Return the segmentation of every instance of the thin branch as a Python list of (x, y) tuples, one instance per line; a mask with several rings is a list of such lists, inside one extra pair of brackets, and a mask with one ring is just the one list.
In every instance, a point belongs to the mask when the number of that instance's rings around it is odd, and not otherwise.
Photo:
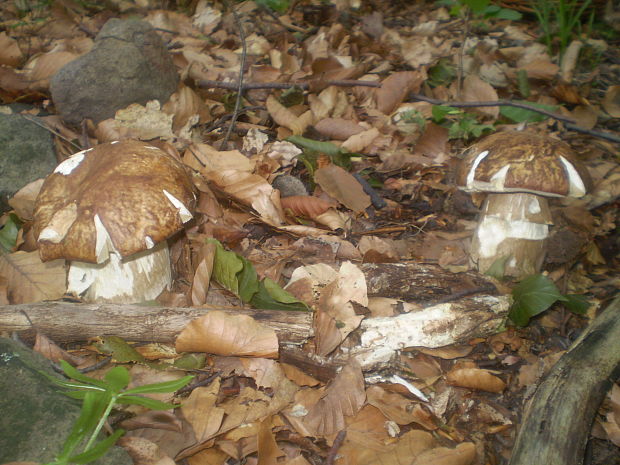
[(445, 105), (457, 108), (480, 107), (503, 106), (508, 106), (520, 108), (536, 112), (567, 123), (575, 123), (575, 120), (556, 113), (552, 112), (526, 104), (519, 102), (513, 102), (504, 100), (490, 101), (464, 102), (454, 102), (441, 100), (428, 97), (418, 94), (409, 94), (409, 98), (430, 103), (434, 105)]
[(329, 451), (325, 461), (325, 465), (333, 465), (338, 454), (338, 452), (343, 443), (346, 436), (346, 430), (342, 430), (338, 432), (338, 433), (334, 441), (332, 446)]
[(19, 114), (23, 117), (29, 121), (45, 129), (73, 146), (78, 150), (82, 150), (82, 147), (81, 147), (51, 127), (46, 123), (41, 121), (37, 118), (26, 114)]
[[(288, 89), (296, 86), (306, 91), (310, 87), (310, 83), (306, 82), (279, 83), (275, 82), (263, 83), (244, 83), (240, 84), (235, 82), (226, 82), (210, 80), (202, 80), (198, 82), (199, 87), (210, 88), (220, 88), (233, 90), (278, 89)], [(325, 82), (326, 85), (332, 85), (342, 87), (372, 87), (377, 88), (381, 87), (381, 83), (372, 81), (348, 80), (334, 80)]]
[(225, 136), (220, 145), (220, 150), (225, 150), (236, 121), (239, 114), (239, 110), (241, 105), (243, 90), (243, 82), (244, 72), (247, 54), (247, 48), (244, 29), (235, 9), (234, 6), (228, 5), (233, 16), (236, 25), (238, 29), (242, 47), (242, 52), (240, 62), (240, 67), (238, 80), (237, 95), (234, 110), (232, 114), (231, 122), (225, 135)]

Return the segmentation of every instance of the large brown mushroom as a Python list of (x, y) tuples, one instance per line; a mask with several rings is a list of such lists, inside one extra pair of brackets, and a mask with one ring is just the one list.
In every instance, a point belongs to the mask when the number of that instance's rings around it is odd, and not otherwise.
[(583, 197), (591, 185), (590, 176), (568, 145), (549, 136), (525, 132), (509, 131), (496, 133), (481, 140), (466, 150), (457, 172), (457, 184), (461, 189), (471, 192), (488, 192), (472, 242), (470, 256), (480, 271), (486, 272), (497, 259), (507, 258), (504, 271), (506, 275), (521, 277), (540, 271), (545, 255), (545, 244), (552, 220), (547, 197)]
[(75, 154), (60, 164), (44, 183), (36, 201), (34, 216), (34, 234), (38, 241), (40, 256), (43, 261), (61, 258), (71, 261), (68, 279), (68, 293), (80, 295), (87, 301), (129, 303), (155, 299), (171, 283), (171, 267), (166, 239), (183, 228), (184, 223), (190, 220), (195, 199), (192, 181), (184, 165), (160, 149), (140, 141), (126, 140), (103, 144)]

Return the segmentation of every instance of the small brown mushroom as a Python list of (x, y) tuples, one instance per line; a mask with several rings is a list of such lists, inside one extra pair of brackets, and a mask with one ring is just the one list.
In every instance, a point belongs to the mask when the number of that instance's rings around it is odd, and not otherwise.
[(43, 261), (64, 258), (71, 262), (68, 278), (68, 293), (82, 295), (85, 301), (128, 303), (155, 299), (171, 282), (171, 267), (166, 239), (183, 228), (184, 223), (190, 220), (195, 199), (192, 181), (183, 164), (161, 150), (141, 141), (125, 140), (100, 145), (75, 154), (60, 164), (44, 183), (36, 201), (34, 216), (34, 234), (38, 241), (40, 256)]
[(546, 197), (583, 197), (591, 185), (590, 176), (568, 145), (551, 137), (525, 132), (509, 131), (494, 134), (483, 139), (466, 150), (457, 172), (457, 185), (467, 192), (488, 192), (472, 242), (470, 257), (481, 272), (486, 272), (497, 259), (507, 258), (504, 274), (519, 277), (539, 272), (545, 255), (545, 244), (552, 221)]

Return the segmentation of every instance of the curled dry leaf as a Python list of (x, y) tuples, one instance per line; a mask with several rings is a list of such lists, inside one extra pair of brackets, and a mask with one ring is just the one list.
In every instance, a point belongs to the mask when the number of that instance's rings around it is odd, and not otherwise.
[(372, 128), (370, 129), (351, 136), (343, 143), (341, 147), (346, 150), (350, 152), (361, 152), (373, 142), (379, 135), (379, 130), (376, 128)]
[(611, 116), (615, 118), (620, 118), (620, 85), (615, 85), (608, 88), (606, 92), (602, 103), (603, 107), (607, 113)]
[(247, 315), (232, 315), (219, 311), (212, 311), (205, 315), (198, 318), (189, 323), (177, 338), (176, 343), (176, 352), (204, 352), (227, 356), (249, 356), (275, 358), (278, 354), (278, 340), (275, 331), (262, 325)]
[(28, 64), (24, 68), (30, 81), (30, 88), (38, 90), (47, 90), (49, 87), (49, 82), (52, 76), (64, 66), (68, 63), (76, 59), (80, 55), (67, 51), (59, 51), (55, 52), (50, 52), (37, 56), (30, 60)]
[(15, 211), (20, 218), (26, 220), (31, 220), (33, 216), (34, 206), (37, 196), (45, 179), (39, 179), (30, 183), (23, 187), (9, 199), (8, 203)]
[(492, 374), (487, 370), (476, 368), (458, 368), (450, 371), (447, 375), (447, 380), (450, 384), (463, 387), (497, 393), (502, 392), (506, 386), (505, 382)]
[(220, 386), (220, 379), (216, 378), (212, 383), (205, 387), (198, 387), (192, 390), (191, 395), (182, 403), (181, 410), (184, 417), (192, 427), (197, 443), (200, 443), (216, 434), (220, 428), (225, 414), (224, 409), (218, 407), (217, 404)]
[(357, 213), (364, 211), (371, 203), (370, 198), (363, 190), (361, 184), (348, 172), (339, 166), (331, 164), (315, 171), (315, 180), (321, 187), (324, 191), (350, 209)]
[(276, 123), (289, 129), (293, 132), (294, 135), (300, 135), (304, 133), (308, 126), (313, 123), (313, 113), (309, 110), (299, 116), (298, 116), (279, 102), (274, 96), (270, 95), (266, 102), (266, 106), (269, 113)]
[(334, 434), (345, 428), (344, 416), (354, 416), (363, 405), (366, 397), (364, 389), (364, 378), (360, 365), (354, 361), (350, 361), (338, 374), (327, 388), (324, 395), (308, 412), (303, 423), (312, 431), (322, 436)]
[(354, 135), (363, 132), (364, 128), (354, 121), (340, 118), (324, 118), (314, 125), (314, 128), (322, 135), (330, 139), (339, 140), (345, 140)]
[(420, 71), (402, 71), (393, 73), (382, 82), (382, 86), (376, 91), (377, 109), (385, 114), (391, 114), (404, 99), (409, 92), (417, 92), (425, 77)]
[(214, 260), (216, 247), (214, 243), (209, 242), (203, 245), (201, 249), (201, 253), (202, 257), (197, 267), (193, 278), (191, 290), (191, 297), (192, 305), (197, 306), (202, 305), (206, 303), (211, 274), (213, 270), (213, 262)]
[(317, 216), (325, 212), (330, 206), (328, 202), (317, 197), (297, 195), (283, 198), (280, 200), (283, 209), (290, 211), (293, 216), (296, 216), (313, 219)]

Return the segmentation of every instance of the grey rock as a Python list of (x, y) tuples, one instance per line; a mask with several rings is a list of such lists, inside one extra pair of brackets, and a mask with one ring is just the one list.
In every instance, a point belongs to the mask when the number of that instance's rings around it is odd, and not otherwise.
[(0, 114), (0, 213), (9, 210), (8, 199), (16, 192), (30, 182), (45, 177), (54, 169), (57, 164), (52, 136), (46, 129), (32, 122), (20, 115), (6, 115)]
[[(0, 463), (12, 461), (35, 461), (43, 463), (50, 462), (61, 449), (63, 444), (79, 414), (81, 403), (59, 392), (59, 388), (42, 375), (40, 371), (57, 376), (50, 368), (49, 362), (41, 356), (19, 343), (10, 339), (0, 338), (0, 413)], [(113, 447), (106, 455), (93, 463), (101, 465), (128, 465), (133, 462), (121, 447)]]
[(149, 100), (158, 99), (162, 105), (177, 88), (179, 76), (164, 43), (157, 33), (146, 21), (110, 19), (99, 32), (91, 51), (61, 68), (51, 79), (50, 88), (53, 100), (58, 111), (64, 120), (71, 124), (79, 124), (84, 118), (90, 118), (96, 123), (114, 116), (115, 112), (133, 103), (145, 104)]
[(284, 174), (275, 178), (272, 183), (272, 187), (276, 189), (280, 190), (281, 197), (287, 197), (301, 195), (308, 195), (308, 192), (305, 186), (301, 180), (294, 176), (286, 174)]

